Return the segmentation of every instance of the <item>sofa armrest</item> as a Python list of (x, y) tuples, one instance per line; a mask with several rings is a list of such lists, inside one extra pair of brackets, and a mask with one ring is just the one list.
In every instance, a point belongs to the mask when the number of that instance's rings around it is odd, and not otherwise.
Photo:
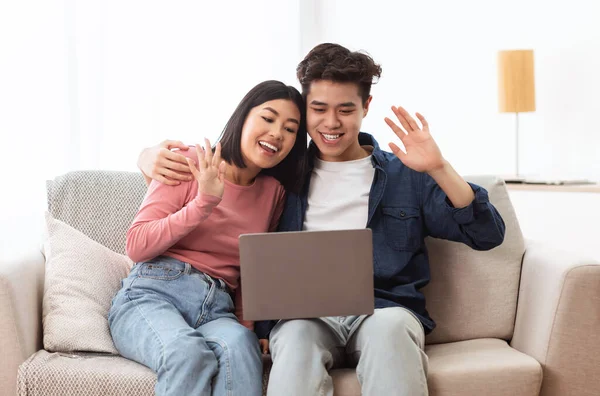
[(45, 268), (45, 259), (41, 251), (40, 244), (33, 242), (29, 247), (16, 254), (1, 252), (0, 263), (0, 351), (2, 351), (2, 366), (0, 370), (0, 393), (10, 395), (16, 394), (16, 384), (17, 372), (19, 365), (35, 352), (42, 348), (42, 302)]
[(600, 377), (596, 374), (600, 363), (600, 294), (600, 262), (556, 249), (551, 246), (535, 242), (527, 242), (523, 263), (514, 335), (510, 344), (516, 349), (533, 357), (541, 363), (544, 371), (541, 396), (597, 395), (600, 384)]

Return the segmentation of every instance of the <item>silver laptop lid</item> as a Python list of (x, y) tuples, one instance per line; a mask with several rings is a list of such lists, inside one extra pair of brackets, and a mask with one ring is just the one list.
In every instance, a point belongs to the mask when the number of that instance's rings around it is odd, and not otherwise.
[(241, 235), (239, 241), (244, 320), (256, 320), (283, 319), (372, 314), (374, 309), (373, 264), (372, 234), (370, 229), (353, 230), (315, 231), (250, 234)]

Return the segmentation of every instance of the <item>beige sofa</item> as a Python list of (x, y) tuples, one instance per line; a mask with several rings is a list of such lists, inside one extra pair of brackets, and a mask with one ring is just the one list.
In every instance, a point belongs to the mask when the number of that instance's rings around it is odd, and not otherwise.
[[(507, 225), (505, 243), (489, 252), (477, 252), (459, 244), (432, 239), (428, 241), (433, 280), (425, 289), (429, 311), (439, 326), (427, 339), (426, 351), (429, 357), (428, 381), (431, 395), (580, 396), (600, 394), (600, 264), (555, 247), (524, 241), (503, 182), (494, 178), (469, 178), (488, 189), (492, 201), (501, 213)], [(49, 353), (43, 349), (41, 314), (45, 259), (40, 249), (41, 235), (32, 233), (30, 248), (0, 263), (0, 350), (3, 356), (0, 371), (0, 394), (5, 395), (152, 395), (155, 375), (145, 367), (120, 357), (86, 353)], [(125, 232), (145, 193), (145, 185), (139, 174), (121, 172), (73, 172), (48, 183), (49, 211), (58, 218), (80, 230), (93, 239), (118, 252), (123, 252)], [(360, 389), (353, 369), (333, 371), (336, 395), (360, 395)]]

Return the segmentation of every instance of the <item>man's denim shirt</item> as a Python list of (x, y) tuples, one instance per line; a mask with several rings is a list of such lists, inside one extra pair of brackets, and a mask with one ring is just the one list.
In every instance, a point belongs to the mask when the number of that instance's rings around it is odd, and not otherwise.
[[(426, 173), (417, 172), (404, 165), (394, 154), (382, 151), (373, 137), (361, 132), (358, 139), (361, 145), (373, 146), (372, 161), (375, 171), (369, 198), (367, 228), (372, 229), (373, 247), (375, 308), (400, 306), (410, 309), (420, 320), (428, 334), (436, 327), (426, 309), (424, 296), (420, 290), (431, 281), (428, 254), (424, 241), (427, 236), (461, 242), (476, 250), (488, 250), (502, 244), (505, 232), (505, 224), (497, 210), (489, 201), (487, 192), (484, 188), (470, 183), (475, 195), (473, 202), (465, 208), (454, 208), (436, 182)], [(279, 232), (302, 230), (308, 203), (309, 171), (306, 185), (300, 194), (288, 194), (286, 205), (279, 224)], [(256, 322), (256, 332), (259, 338), (266, 338), (277, 321)], [(311, 147), (308, 153), (316, 153), (315, 147)], [(312, 172), (312, 163), (308, 169)]]

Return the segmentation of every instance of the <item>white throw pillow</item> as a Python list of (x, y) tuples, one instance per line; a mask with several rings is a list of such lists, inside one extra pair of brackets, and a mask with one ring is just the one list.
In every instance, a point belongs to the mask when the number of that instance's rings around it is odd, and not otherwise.
[(127, 276), (133, 263), (128, 257), (117, 253), (94, 241), (79, 231), (46, 213), (47, 238), (44, 244), (46, 260), (46, 270), (43, 303), (43, 342), (45, 350), (63, 352), (86, 351), (118, 354), (111, 337), (107, 317), (112, 299), (121, 287), (121, 280)]

